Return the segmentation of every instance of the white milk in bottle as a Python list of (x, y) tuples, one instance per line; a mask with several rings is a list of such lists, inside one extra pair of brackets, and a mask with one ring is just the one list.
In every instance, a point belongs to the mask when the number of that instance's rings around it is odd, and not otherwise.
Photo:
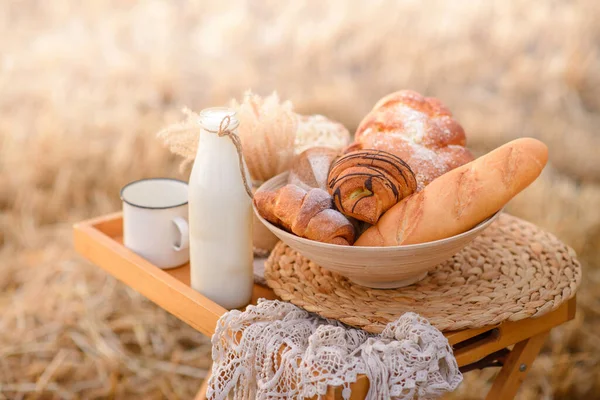
[[(200, 114), (200, 134), (198, 148), (189, 183), (189, 212), (191, 287), (227, 309), (242, 307), (250, 303), (253, 285), (252, 211), (251, 199), (246, 189), (240, 168), (238, 149), (227, 133), (237, 135), (238, 120), (234, 109), (218, 107), (205, 109)], [(251, 182), (244, 162), (241, 169), (246, 175), (248, 183)], [(219, 136), (219, 129), (226, 134)]]

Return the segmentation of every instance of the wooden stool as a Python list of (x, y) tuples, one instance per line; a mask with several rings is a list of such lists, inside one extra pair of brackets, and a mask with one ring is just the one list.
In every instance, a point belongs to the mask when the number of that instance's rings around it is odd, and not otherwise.
[[(200, 332), (209, 337), (213, 335), (218, 320), (226, 310), (190, 288), (189, 265), (169, 270), (162, 270), (122, 246), (122, 215), (118, 213), (78, 223), (74, 227), (74, 241), (76, 250), (86, 258)], [(493, 366), (502, 366), (486, 399), (508, 399), (513, 398), (542, 347), (550, 329), (575, 318), (575, 297), (555, 310), (538, 318), (532, 318), (474, 329), (468, 329), (444, 333), (454, 350), (455, 356), (462, 372)], [(364, 399), (369, 387), (368, 378), (361, 376), (352, 386), (352, 399)], [(252, 301), (254, 305), (258, 298), (275, 299), (275, 294), (267, 287), (255, 284)], [(330, 387), (325, 399), (342, 399), (340, 387)], [(205, 399), (207, 378), (195, 399)], [(512, 351), (506, 348), (513, 345)]]

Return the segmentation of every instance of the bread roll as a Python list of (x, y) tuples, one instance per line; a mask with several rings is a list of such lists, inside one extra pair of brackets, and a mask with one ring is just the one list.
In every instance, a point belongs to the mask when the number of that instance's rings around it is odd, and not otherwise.
[(342, 214), (333, 208), (333, 202), (331, 197), (326, 191), (319, 189), (312, 189), (308, 192), (297, 186), (289, 184), (275, 191), (269, 191), (257, 192), (254, 197), (256, 207), (262, 217), (269, 221), (298, 236), (326, 243), (345, 245), (351, 245), (355, 238), (355, 229), (351, 222)]
[(298, 186), (307, 191), (313, 188), (318, 188), (323, 190), (327, 190), (327, 182), (329, 170), (332, 163), (339, 155), (339, 151), (326, 147), (314, 147), (306, 150), (294, 158), (289, 174), (288, 183)]
[(377, 224), (365, 231), (355, 243), (359, 246), (387, 246), (404, 245), (428, 242), (450, 237), (465, 232), (492, 215), (499, 210), (511, 199), (530, 184), (539, 176), (547, 161), (547, 147), (540, 141), (530, 138), (523, 138), (512, 141), (477, 159), (453, 170), (436, 179), (422, 191), (412, 195), (395, 205), (382, 216)]
[(347, 150), (374, 149), (383, 150), (398, 156), (408, 164), (416, 176), (419, 191), (439, 176), (457, 167), (473, 160), (473, 156), (466, 147), (465, 131), (453, 117), (451, 112), (438, 99), (424, 96), (411, 90), (402, 90), (383, 97), (365, 117), (360, 124), (356, 132), (355, 141)]

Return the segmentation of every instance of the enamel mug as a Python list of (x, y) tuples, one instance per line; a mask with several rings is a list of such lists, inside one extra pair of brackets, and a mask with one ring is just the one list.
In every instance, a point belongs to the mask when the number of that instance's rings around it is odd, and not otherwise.
[(121, 191), (121, 197), (123, 204), (123, 242), (126, 247), (162, 269), (172, 268), (183, 265), (189, 261), (188, 199), (188, 186), (186, 182), (169, 178), (151, 178), (132, 182), (123, 187)]

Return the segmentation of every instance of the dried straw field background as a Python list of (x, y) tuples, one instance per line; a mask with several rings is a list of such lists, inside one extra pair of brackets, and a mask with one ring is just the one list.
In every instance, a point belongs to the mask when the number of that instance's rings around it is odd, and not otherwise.
[[(352, 130), (379, 97), (398, 88), (411, 88), (440, 98), (450, 106), (467, 131), (470, 146), (478, 155), (520, 135), (542, 138), (550, 147), (551, 163), (540, 179), (511, 203), (509, 211), (550, 230), (576, 250), (585, 266), (577, 319), (552, 334), (519, 395), (521, 399), (600, 399), (600, 133), (600, 3), (596, 0), (548, 1), (504, 0), (480, 2), (407, 1), (321, 2), (116, 1), (4, 0), (0, 10), (0, 398), (106, 398), (183, 399), (192, 397), (209, 367), (210, 349), (208, 340), (76, 255), (72, 248), (70, 226), (75, 221), (120, 209), (118, 189), (129, 180), (153, 176), (187, 177), (178, 171), (179, 161), (158, 143), (154, 134), (166, 124), (179, 118), (182, 105), (195, 109), (224, 103), (249, 88), (264, 95), (275, 89), (304, 113), (319, 112), (341, 121)], [(454, 398), (480, 399), (494, 371), (468, 374)]]

